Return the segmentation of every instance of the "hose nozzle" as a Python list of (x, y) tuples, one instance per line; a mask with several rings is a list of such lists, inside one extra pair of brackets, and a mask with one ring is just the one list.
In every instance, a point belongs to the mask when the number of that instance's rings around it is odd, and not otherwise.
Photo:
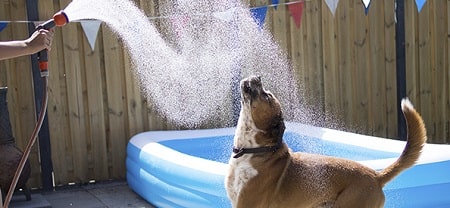
[(69, 22), (68, 16), (66, 14), (63, 10), (60, 11), (54, 14), (53, 18), (55, 22), (55, 25), (60, 27), (63, 26)]
[(64, 26), (69, 20), (67, 16), (63, 10), (60, 11), (54, 14), (53, 18), (39, 25), (38, 25), (37, 29), (45, 29), (47, 30), (52, 28), (56, 26)]
[[(53, 18), (37, 26), (36, 30), (43, 29), (48, 30), (54, 28), (55, 26), (59, 26), (59, 27), (63, 26), (69, 22), (69, 20), (67, 16), (63, 10), (60, 11), (54, 14)], [(38, 55), (39, 67), (43, 76), (48, 73), (47, 68), (48, 70), (48, 57), (47, 50), (45, 49), (39, 52), (38, 51)]]

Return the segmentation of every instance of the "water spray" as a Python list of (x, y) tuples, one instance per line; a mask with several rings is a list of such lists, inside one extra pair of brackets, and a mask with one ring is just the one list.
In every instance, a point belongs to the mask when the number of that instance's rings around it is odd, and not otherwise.
[[(38, 60), (42, 79), (43, 77), (44, 91), (43, 96), (44, 98), (41, 107), (38, 120), (28, 143), (25, 149), (18, 166), (12, 181), (5, 199), (3, 207), (7, 208), (10, 202), (14, 191), (23, 169), (30, 153), (31, 149), (37, 138), (37, 136), (40, 130), (46, 114), (48, 99), (48, 53), (47, 48), (38, 52)], [(36, 30), (44, 29), (49, 30), (57, 26), (63, 26), (69, 22), (67, 15), (62, 10), (54, 14), (53, 18), (37, 26)]]

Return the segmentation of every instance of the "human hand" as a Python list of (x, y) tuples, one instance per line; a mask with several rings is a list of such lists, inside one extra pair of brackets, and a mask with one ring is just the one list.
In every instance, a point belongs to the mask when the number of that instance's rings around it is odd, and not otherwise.
[(25, 40), (25, 42), (31, 53), (36, 53), (44, 49), (51, 50), (51, 47), (54, 33), (54, 29), (47, 30), (43, 29), (38, 29), (40, 30), (35, 31), (29, 38)]

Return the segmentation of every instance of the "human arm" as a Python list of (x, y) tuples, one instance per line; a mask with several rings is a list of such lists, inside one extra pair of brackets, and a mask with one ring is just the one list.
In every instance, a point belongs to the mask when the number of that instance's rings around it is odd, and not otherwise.
[(5, 42), (0, 41), (0, 60), (8, 59), (31, 54), (36, 53), (44, 49), (50, 50), (54, 32), (52, 29), (48, 30), (41, 29), (34, 32), (28, 39), (23, 40), (7, 41), (3, 41)]

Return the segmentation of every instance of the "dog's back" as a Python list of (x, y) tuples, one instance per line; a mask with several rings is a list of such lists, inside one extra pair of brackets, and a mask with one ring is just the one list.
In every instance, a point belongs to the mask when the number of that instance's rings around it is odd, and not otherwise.
[[(424, 144), (427, 138), (424, 123), (421, 117), (408, 100), (404, 99), (402, 102), (402, 109), (407, 122), (408, 132), (408, 136), (406, 145), (400, 157), (392, 164), (383, 170), (379, 172), (353, 161), (332, 157), (303, 153), (291, 153), (291, 163), (287, 169), (283, 179), (283, 187), (279, 190), (277, 198), (280, 202), (277, 206), (281, 207), (383, 207), (385, 198), (382, 189), (384, 185), (404, 170), (415, 164), (419, 157)], [(307, 203), (306, 206), (299, 206), (297, 205)]]

